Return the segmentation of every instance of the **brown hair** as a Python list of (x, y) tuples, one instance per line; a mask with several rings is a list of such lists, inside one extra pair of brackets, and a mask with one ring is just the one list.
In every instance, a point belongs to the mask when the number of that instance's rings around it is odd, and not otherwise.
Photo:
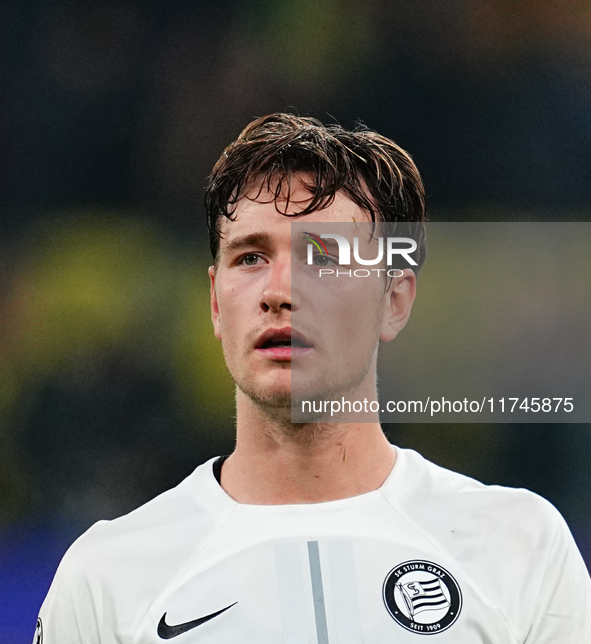
[(278, 211), (287, 216), (290, 192), (290, 182), (296, 173), (307, 173), (311, 179), (303, 183), (311, 194), (311, 201), (299, 214), (306, 214), (329, 206), (338, 191), (342, 191), (354, 202), (369, 213), (372, 221), (385, 222), (425, 222), (426, 207), (424, 187), (419, 173), (409, 154), (389, 139), (361, 125), (349, 131), (336, 124), (325, 125), (315, 118), (297, 116), (285, 113), (276, 113), (253, 120), (223, 152), (207, 181), (205, 199), (212, 255), (216, 261), (220, 242), (220, 224), (222, 216), (232, 219), (236, 204), (253, 187), (259, 186), (259, 196), (264, 189), (272, 194), (276, 204), (279, 197), (287, 200), (284, 210)]

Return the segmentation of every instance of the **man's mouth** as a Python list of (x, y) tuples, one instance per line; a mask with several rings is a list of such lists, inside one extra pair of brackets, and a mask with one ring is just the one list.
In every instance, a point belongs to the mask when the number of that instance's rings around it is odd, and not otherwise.
[(300, 356), (311, 351), (313, 347), (311, 342), (302, 334), (290, 328), (285, 328), (281, 329), (269, 329), (260, 336), (255, 346), (255, 350), (275, 360), (290, 360), (294, 357)]

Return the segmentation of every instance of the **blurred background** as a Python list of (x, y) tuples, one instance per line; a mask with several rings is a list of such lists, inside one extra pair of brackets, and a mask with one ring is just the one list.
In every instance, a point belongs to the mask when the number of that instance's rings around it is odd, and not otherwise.
[[(233, 442), (232, 388), (209, 322), (207, 269), (209, 258), (202, 200), (204, 180), (221, 151), (254, 116), (287, 109), (350, 127), (359, 119), (411, 151), (426, 181), (431, 219), (438, 221), (589, 221), (591, 216), (591, 2), (542, 0), (218, 0), (215, 4), (183, 0), (55, 1), (27, 0), (2, 4), (0, 27), (0, 528), (0, 642), (18, 644), (31, 641), (37, 613), (64, 550), (95, 521), (123, 514), (179, 481), (210, 456), (231, 451)], [(591, 561), (591, 435), (585, 425), (388, 425), (391, 441), (415, 448), (434, 461), (488, 482), (527, 487), (549, 498), (565, 516), (589, 565)]]

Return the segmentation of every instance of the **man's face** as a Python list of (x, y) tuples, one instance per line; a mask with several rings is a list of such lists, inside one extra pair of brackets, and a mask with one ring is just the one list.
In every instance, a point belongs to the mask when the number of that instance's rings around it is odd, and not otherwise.
[[(238, 201), (234, 220), (223, 220), (218, 264), (210, 269), (212, 318), (216, 337), (221, 340), (227, 366), (239, 389), (260, 405), (273, 408), (290, 406), (292, 399), (336, 399), (343, 395), (352, 399), (360, 392), (371, 395), (375, 385), (376, 356), (379, 339), (389, 340), (404, 326), (414, 295), (414, 277), (411, 273), (402, 279), (395, 278), (393, 288), (388, 290), (384, 279), (369, 280), (340, 278), (318, 281), (318, 267), (306, 266), (305, 241), (292, 243), (292, 222), (302, 222), (313, 231), (315, 222), (346, 223), (369, 222), (368, 214), (342, 193), (338, 193), (330, 207), (306, 215), (288, 217), (280, 213), (268, 192), (262, 191), (254, 201), (246, 197)], [(292, 182), (289, 214), (301, 212), (310, 198), (310, 194), (297, 179)], [(404, 292), (395, 303), (396, 286)], [(279, 203), (279, 209), (284, 210), (285, 203)], [(257, 196), (258, 188), (249, 195)], [(398, 307), (393, 316), (393, 304)]]

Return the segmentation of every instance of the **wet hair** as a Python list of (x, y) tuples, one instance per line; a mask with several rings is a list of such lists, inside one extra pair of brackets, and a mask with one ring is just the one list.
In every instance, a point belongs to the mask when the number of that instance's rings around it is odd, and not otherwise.
[[(297, 116), (286, 113), (276, 113), (255, 119), (241, 133), (237, 139), (224, 150), (207, 181), (205, 199), (212, 256), (217, 261), (221, 237), (220, 226), (223, 217), (233, 219), (237, 202), (253, 189), (259, 192), (250, 199), (257, 200), (263, 191), (268, 191), (278, 211), (287, 216), (294, 216), (288, 212), (292, 181), (297, 174), (311, 196), (309, 203), (297, 215), (306, 214), (329, 207), (339, 190), (368, 213), (373, 222), (424, 222), (426, 213), (425, 192), (421, 177), (410, 155), (390, 139), (361, 125), (350, 131), (336, 124), (325, 125), (315, 118)], [(425, 254), (419, 252), (419, 265)]]

